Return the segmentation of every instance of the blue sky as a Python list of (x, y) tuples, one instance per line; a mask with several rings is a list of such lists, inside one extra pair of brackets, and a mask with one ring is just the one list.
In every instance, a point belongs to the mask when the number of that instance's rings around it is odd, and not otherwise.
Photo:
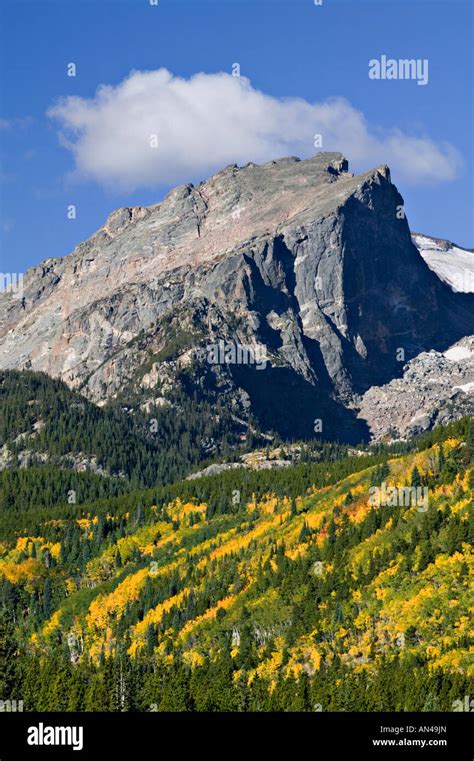
[[(201, 180), (223, 164), (263, 158), (279, 143), (278, 124), (287, 120), (283, 142), (308, 156), (317, 151), (310, 142), (311, 122), (325, 112), (321, 105), (330, 99), (329, 149), (338, 134), (355, 155), (341, 147), (357, 171), (385, 161), (392, 165), (392, 177), (402, 194), (411, 228), (473, 247), (473, 116), (472, 3), (461, 0), (373, 0), (326, 0), (318, 7), (310, 0), (218, 0), (160, 0), (156, 8), (146, 0), (14, 0), (2, 0), (1, 81), (0, 104), (1, 192), (0, 271), (18, 273), (46, 258), (65, 255), (100, 226), (112, 210), (120, 206), (156, 204), (175, 183)], [(149, 119), (168, 119), (167, 141), (152, 168), (141, 155), (135, 168), (131, 116), (123, 110), (124, 96), (132, 87), (134, 107), (148, 126)], [(429, 83), (421, 87), (414, 81), (375, 81), (368, 78), (368, 61), (383, 54), (393, 58), (429, 59)], [(209, 75), (226, 72), (220, 80), (207, 76), (185, 87), (185, 103), (173, 104), (178, 77), (188, 80), (200, 72)], [(236, 61), (250, 84), (241, 86), (228, 78)], [(242, 122), (233, 134), (234, 119), (225, 115), (230, 103), (234, 109), (244, 108)], [(157, 76), (131, 75), (131, 71), (155, 72), (164, 68), (170, 73), (164, 84)], [(168, 126), (189, 107), (189, 117), (176, 133)], [(420, 162), (420, 176), (410, 176), (409, 150)], [(203, 114), (193, 110), (193, 99), (203, 93)], [(95, 97), (100, 84), (111, 86), (107, 96)], [(67, 77), (67, 63), (76, 63), (77, 77)], [(67, 206), (75, 204), (77, 219), (67, 219)], [(254, 105), (258, 114), (259, 124), (252, 124)], [(426, 172), (421, 156), (427, 145)], [(393, 131), (402, 136), (394, 148)], [(79, 122), (82, 135), (70, 131)], [(366, 146), (359, 148), (358, 129)], [(294, 133), (299, 125), (300, 112), (302, 135)], [(223, 87), (217, 101), (216, 86)]]

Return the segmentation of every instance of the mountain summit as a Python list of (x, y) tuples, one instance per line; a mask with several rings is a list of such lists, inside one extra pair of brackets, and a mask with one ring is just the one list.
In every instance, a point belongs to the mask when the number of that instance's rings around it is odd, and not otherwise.
[[(306, 160), (290, 157), (258, 165), (229, 166), (196, 187), (188, 183), (172, 190), (159, 205), (116, 210), (97, 233), (64, 258), (46, 260), (26, 273), (22, 300), (12, 293), (0, 295), (0, 368), (43, 370), (98, 402), (140, 394), (140, 398), (165, 401), (169, 390), (181, 385), (191, 393), (218, 395), (240, 419), (252, 413), (263, 427), (288, 435), (308, 435), (319, 418), (325, 435), (356, 441), (367, 434), (364, 423), (354, 417), (354, 400), (372, 386), (384, 384), (402, 373), (403, 362), (430, 348), (443, 351), (460, 338), (474, 333), (474, 294), (456, 293), (426, 265), (412, 241), (401, 198), (385, 165), (355, 177), (348, 170), (348, 161), (339, 153), (320, 153)], [(263, 350), (266, 361), (260, 366), (239, 359), (209, 362), (209, 346), (248, 347), (247, 357)]]

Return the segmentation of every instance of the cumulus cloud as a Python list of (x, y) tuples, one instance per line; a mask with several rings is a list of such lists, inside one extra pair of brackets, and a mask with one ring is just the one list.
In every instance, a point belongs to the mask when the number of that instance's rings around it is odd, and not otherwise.
[(441, 182), (455, 179), (462, 160), (456, 149), (448, 143), (439, 144), (426, 136), (411, 136), (395, 128), (388, 130), (369, 125), (364, 115), (343, 98), (338, 97), (322, 102), (310, 103), (302, 98), (277, 98), (256, 90), (247, 78), (221, 73), (211, 74), (199, 73), (188, 79), (176, 77), (164, 68), (154, 71), (134, 71), (117, 86), (101, 85), (93, 98), (65, 97), (48, 110), (48, 114), (59, 122), (62, 143), (73, 153), (75, 164), (74, 174), (80, 178), (93, 180), (103, 185), (129, 190), (142, 186), (172, 184), (205, 178), (207, 174), (231, 163), (262, 162), (287, 155), (310, 156), (320, 150), (314, 135), (322, 135), (322, 150), (338, 150), (346, 155), (354, 171), (366, 170), (382, 163), (389, 164), (398, 180), (413, 184)]

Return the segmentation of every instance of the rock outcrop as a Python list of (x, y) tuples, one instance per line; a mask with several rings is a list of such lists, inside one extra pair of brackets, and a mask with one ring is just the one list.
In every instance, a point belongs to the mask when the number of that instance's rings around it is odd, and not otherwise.
[[(26, 272), (22, 301), (14, 294), (0, 294), (0, 367), (43, 370), (100, 403), (131, 392), (162, 399), (181, 382), (194, 393), (211, 393), (232, 406), (236, 414), (244, 418), (250, 409), (264, 428), (295, 436), (312, 434), (315, 419), (320, 419), (324, 435), (352, 441), (368, 437), (368, 428), (355, 414), (354, 401), (372, 386), (385, 384), (403, 371), (396, 355), (402, 348), (407, 360), (432, 349), (441, 352), (463, 336), (474, 334), (474, 295), (455, 293), (425, 263), (412, 242), (407, 221), (400, 212), (403, 202), (385, 165), (356, 177), (349, 172), (347, 161), (338, 153), (321, 153), (305, 161), (292, 157), (261, 165), (229, 166), (196, 188), (187, 184), (173, 189), (160, 204), (147, 208), (122, 209), (113, 213), (102, 228), (65, 258), (48, 260)], [(209, 347), (222, 342), (265, 354), (264, 368), (248, 361), (208, 363)]]
[(371, 387), (363, 396), (359, 405), (359, 416), (368, 423), (372, 440), (381, 441), (408, 439), (414, 435), (430, 430), (438, 425), (447, 424), (465, 415), (474, 415), (474, 337), (466, 337), (443, 353), (432, 350), (421, 354), (403, 366), (403, 376), (381, 387)]

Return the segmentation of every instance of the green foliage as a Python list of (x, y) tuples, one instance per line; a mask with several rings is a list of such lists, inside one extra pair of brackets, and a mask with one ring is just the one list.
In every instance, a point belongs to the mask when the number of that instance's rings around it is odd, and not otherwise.
[[(94, 452), (115, 477), (76, 472), (57, 462), (0, 473), (0, 691), (13, 698), (22, 696), (27, 711), (317, 711), (412, 711), (451, 710), (453, 701), (471, 692), (466, 665), (469, 555), (466, 549), (473, 540), (472, 425), (463, 420), (410, 445), (374, 448), (354, 457), (340, 444), (307, 445), (298, 464), (276, 470), (231, 469), (214, 476), (180, 480), (203, 456), (193, 443), (198, 432), (212, 433), (202, 409), (184, 425), (165, 414), (156, 445), (135, 420), (126, 431), (120, 409), (80, 411), (85, 427), (75, 432), (67, 408), (75, 398), (63, 385), (38, 374), (18, 375), (16, 392), (13, 375), (3, 374), (0, 390), (5, 402), (0, 430), (11, 451), (23, 445), (17, 436), (44, 421), (31, 451), (51, 451), (59, 458), (70, 452)], [(369, 487), (389, 481), (430, 489), (429, 509), (420, 512), (414, 504), (368, 506)], [(118, 477), (135, 446), (131, 467)], [(173, 442), (161, 458), (166, 436)], [(100, 432), (92, 444), (90, 438), (95, 424)]]
[(210, 455), (224, 457), (240, 444), (241, 427), (236, 425), (228, 411), (212, 405), (182, 391), (175, 393), (167, 406), (152, 407), (146, 415), (141, 411), (138, 397), (130, 403), (122, 401), (99, 407), (81, 395), (70, 390), (65, 384), (42, 373), (23, 371), (3, 371), (0, 375), (0, 447), (6, 445), (14, 457), (28, 450), (31, 465), (41, 466), (45, 452), (49, 466), (72, 467), (75, 460), (88, 462), (112, 475), (127, 479), (133, 487), (168, 483), (182, 477), (194, 466), (208, 463)]

